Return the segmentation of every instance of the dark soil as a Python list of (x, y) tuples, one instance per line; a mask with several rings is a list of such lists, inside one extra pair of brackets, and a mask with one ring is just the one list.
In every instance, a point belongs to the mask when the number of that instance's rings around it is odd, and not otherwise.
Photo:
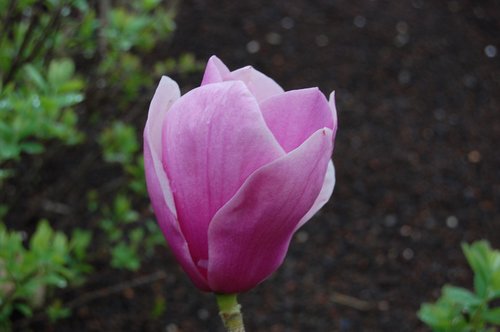
[[(231, 69), (250, 64), (272, 77), (287, 89), (317, 86), (325, 93), (336, 90), (339, 124), (334, 157), (337, 173), (337, 184), (331, 202), (295, 236), (285, 263), (274, 275), (252, 291), (240, 296), (248, 331), (427, 331), (415, 314), (422, 302), (436, 300), (442, 285), (448, 283), (471, 287), (472, 277), (460, 249), (460, 243), (486, 238), (496, 249), (500, 247), (500, 155), (497, 145), (500, 139), (500, 0), (430, 1), (335, 0), (247, 1), (183, 0), (180, 4), (174, 41), (157, 52), (159, 56), (192, 52), (200, 60), (216, 53)], [(62, 292), (68, 302), (102, 288), (109, 290), (76, 307), (72, 317), (52, 326), (44, 320), (32, 323), (31, 328), (40, 331), (222, 331), (213, 296), (199, 292), (181, 271), (169, 250), (160, 251), (136, 273), (119, 272), (103, 267), (97, 270), (83, 288)], [(27, 160), (26, 173), (37, 185), (29, 189), (11, 188), (19, 211), (8, 216), (9, 226), (30, 229), (35, 216), (45, 215), (62, 226), (77, 223), (92, 227), (96, 221), (82, 220), (85, 191), (104, 181), (103, 195), (120, 179), (113, 170), (90, 152), (83, 154), (76, 149), (66, 149), (47, 157), (53, 164), (43, 165), (35, 175), (28, 172), (38, 160)], [(131, 107), (132, 117), (140, 128), (144, 123), (152, 90)], [(50, 213), (42, 208), (44, 199), (55, 200), (72, 208), (67, 214)], [(197, 85), (202, 77), (198, 75), (176, 78), (185, 91)], [(166, 298), (166, 311), (156, 318), (152, 314), (155, 301)], [(112, 291), (108, 288), (124, 284), (123, 290)], [(139, 278), (132, 288), (125, 285)], [(141, 284), (140, 277), (152, 280)], [(144, 202), (144, 213), (150, 215)]]

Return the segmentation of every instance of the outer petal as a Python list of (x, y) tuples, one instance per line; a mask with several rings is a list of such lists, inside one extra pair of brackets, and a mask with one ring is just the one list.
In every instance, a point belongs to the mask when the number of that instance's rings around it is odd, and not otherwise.
[(321, 191), (319, 194), (310, 210), (307, 213), (300, 221), (297, 225), (295, 230), (296, 230), (306, 223), (309, 220), (326, 204), (332, 195), (335, 184), (336, 179), (335, 178), (335, 171), (334, 166), (332, 161), (329, 161), (327, 170)]
[(238, 69), (232, 72), (228, 75), (224, 76), (224, 80), (239, 80), (243, 81), (248, 88), (258, 101), (260, 102), (270, 97), (276, 95), (281, 94), (285, 91), (272, 79), (250, 66), (249, 66)]
[(181, 229), (190, 247), (191, 256), (202, 272), (206, 272), (208, 254), (207, 233), (209, 222), (217, 211), (233, 196), (250, 174), (262, 166), (284, 155), (283, 151), (266, 125), (255, 99), (242, 82), (232, 82), (209, 84), (193, 90), (178, 100), (167, 114), (164, 124), (163, 137), (164, 149), (163, 164), (172, 185)]
[(334, 133), (333, 138), (335, 138), (336, 133), (338, 124), (337, 113), (337, 111), (335, 103), (335, 91), (332, 91), (329, 97), (329, 101), (328, 102), (332, 112), (333, 118), (334, 129)]
[(263, 167), (250, 176), (238, 193), (214, 216), (209, 228), (209, 247), (208, 280), (211, 289), (216, 292), (231, 293), (249, 290), (276, 270), (282, 262), (297, 224), (310, 209), (321, 190), (332, 150), (332, 130), (325, 128), (316, 132), (300, 147), (283, 157)]
[(186, 241), (181, 232), (176, 219), (176, 212), (172, 194), (168, 180), (160, 162), (162, 150), (161, 143), (161, 125), (162, 121), (173, 102), (179, 98), (180, 94), (178, 86), (174, 81), (167, 77), (163, 76), (152, 100), (149, 111), (144, 133), (144, 158), (146, 181), (150, 198), (159, 224), (174, 254), (181, 265), (197, 287), (203, 290), (209, 290), (207, 283), (195, 266), (191, 258)]
[(271, 130), (278, 141), (286, 152), (293, 150), (304, 142), (309, 137), (320, 128), (326, 127), (332, 129), (334, 128), (333, 117), (332, 111), (325, 97), (318, 88), (311, 88), (307, 89), (294, 90), (268, 98), (260, 104), (261, 110), (268, 126)]
[(225, 65), (219, 58), (215, 56), (211, 56), (206, 65), (205, 71), (201, 85), (213, 83), (222, 82), (226, 76), (228, 76), (230, 73), (229, 69)]
[(200, 289), (206, 291), (210, 290), (206, 281), (195, 265), (191, 257), (187, 243), (178, 225), (176, 218), (172, 212), (167, 206), (164, 193), (164, 188), (162, 188), (159, 178), (164, 177), (164, 173), (158, 176), (154, 169), (154, 163), (152, 155), (151, 147), (146, 136), (145, 137), (144, 159), (145, 165), (146, 181), (153, 208), (159, 225), (176, 258), (184, 270), (189, 276), (195, 285)]
[[(327, 173), (325, 176), (323, 187), (320, 193), (312, 207), (309, 211), (301, 220), (297, 226), (296, 230), (304, 224), (327, 203), (331, 196), (336, 182), (334, 165), (332, 161), (330, 161), (328, 167)], [(331, 109), (333, 118), (334, 132), (333, 136), (334, 138), (336, 133), (337, 127), (337, 113), (335, 103), (335, 92), (331, 92), (329, 100), (329, 105)]]

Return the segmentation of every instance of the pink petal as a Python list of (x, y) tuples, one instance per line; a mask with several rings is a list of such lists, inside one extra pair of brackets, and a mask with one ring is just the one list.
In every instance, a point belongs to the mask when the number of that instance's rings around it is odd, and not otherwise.
[(164, 124), (163, 137), (164, 154), (163, 164), (172, 185), (181, 229), (189, 244), (191, 255), (202, 272), (206, 272), (206, 264), (208, 257), (207, 232), (209, 223), (214, 215), (236, 192), (250, 174), (260, 167), (284, 155), (283, 151), (267, 127), (255, 99), (242, 82), (233, 81), (206, 85), (193, 90), (179, 99), (167, 114)]
[(162, 152), (161, 141), (161, 124), (166, 114), (173, 102), (179, 98), (180, 94), (178, 86), (174, 81), (167, 77), (162, 77), (151, 103), (145, 128), (144, 135), (144, 161), (147, 187), (158, 222), (163, 232), (177, 259), (198, 288), (204, 290), (208, 290), (208, 285), (195, 266), (192, 260), (185, 240), (181, 232), (176, 219), (176, 212), (172, 194), (169, 183), (160, 161)]
[(147, 136), (145, 135), (144, 159), (147, 188), (158, 223), (174, 255), (184, 270), (199, 289), (206, 291), (210, 290), (206, 281), (195, 265), (191, 257), (187, 243), (178, 225), (176, 218), (172, 212), (167, 206), (165, 198), (165, 188), (163, 188), (159, 179), (165, 177), (164, 172), (157, 174), (155, 170), (151, 147), (153, 147), (149, 144)]
[(310, 89), (293, 90), (270, 98), (261, 103), (260, 107), (267, 124), (280, 144), (287, 153), (300, 145), (315, 132), (319, 129), (325, 127), (333, 129), (333, 125), (332, 112), (324, 95), (316, 88), (308, 88)]
[(230, 71), (225, 65), (219, 58), (215, 56), (211, 56), (206, 65), (205, 71), (201, 85), (204, 85), (212, 83), (222, 82), (225, 76), (229, 75)]
[(161, 143), (162, 137), (162, 122), (171, 106), (180, 96), (180, 91), (177, 83), (168, 77), (164, 76), (161, 79), (151, 102), (144, 132), (144, 136), (147, 140), (148, 144), (151, 144), (152, 163), (155, 173), (158, 174), (160, 183), (164, 193), (167, 205), (174, 215), (176, 215), (173, 198), (168, 181), (161, 165), (162, 155), (162, 147)]
[(335, 171), (332, 160), (328, 164), (327, 170), (321, 191), (319, 194), (310, 210), (307, 213), (300, 221), (297, 225), (295, 230), (296, 230), (306, 223), (309, 220), (326, 204), (331, 197), (335, 184)]
[(272, 79), (250, 66), (247, 66), (234, 71), (229, 74), (224, 76), (224, 80), (239, 80), (243, 81), (248, 88), (255, 97), (259, 103), (260, 102), (272, 96), (281, 94), (285, 91)]
[(210, 288), (215, 292), (230, 293), (246, 291), (262, 281), (278, 268), (284, 258), (296, 226), (304, 215), (310, 210), (322, 188), (332, 149), (332, 131), (327, 127), (316, 132), (301, 146), (285, 156), (261, 168), (251, 175), (239, 191), (214, 217), (209, 228), (209, 245), (208, 280)]
[(335, 138), (338, 124), (337, 113), (337, 111), (335, 103), (335, 91), (332, 91), (329, 97), (329, 101), (328, 102), (332, 112), (333, 117), (334, 133), (333, 138)]

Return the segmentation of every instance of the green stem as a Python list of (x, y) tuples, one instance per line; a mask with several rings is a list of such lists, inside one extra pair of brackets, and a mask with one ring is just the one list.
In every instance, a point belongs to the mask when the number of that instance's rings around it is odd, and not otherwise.
[(237, 294), (216, 294), (216, 297), (219, 308), (219, 313), (224, 324), (228, 332), (245, 332), (242, 315), (240, 310), (241, 306), (237, 303)]

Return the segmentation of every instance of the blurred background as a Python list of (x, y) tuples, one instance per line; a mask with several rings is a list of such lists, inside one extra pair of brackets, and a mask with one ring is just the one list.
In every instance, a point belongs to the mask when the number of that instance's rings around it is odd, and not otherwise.
[(44, 331), (223, 331), (213, 297), (194, 288), (175, 261), (156, 226), (145, 189), (141, 151), (143, 129), (151, 96), (162, 74), (175, 78), (184, 93), (200, 84), (205, 63), (212, 54), (221, 58), (231, 70), (250, 64), (274, 79), (287, 90), (317, 86), (327, 95), (335, 89), (339, 123), (333, 158), (338, 179), (331, 201), (295, 235), (283, 267), (255, 289), (240, 296), (248, 331), (429, 331), (415, 315), (422, 303), (436, 300), (444, 283), (472, 288), (472, 275), (459, 244), (486, 238), (494, 248), (500, 248), (500, 112), (500, 0), (408, 0), (400, 1), (368, 0), (218, 1), (212, 0), (144, 1), (16, 1), (4, 0), (0, 2), (0, 296), (0, 317), (6, 329)]

